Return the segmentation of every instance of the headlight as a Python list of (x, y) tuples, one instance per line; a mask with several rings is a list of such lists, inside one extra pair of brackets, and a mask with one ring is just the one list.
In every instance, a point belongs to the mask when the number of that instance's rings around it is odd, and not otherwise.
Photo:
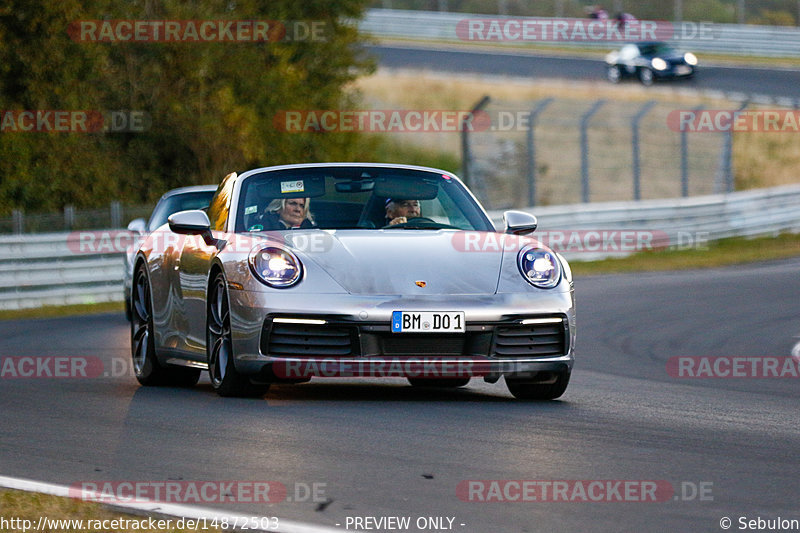
[(268, 246), (252, 251), (249, 258), (250, 268), (257, 279), (274, 288), (285, 288), (296, 284), (302, 278), (302, 265), (297, 257), (287, 250), (273, 246)]
[(664, 70), (667, 68), (667, 64), (663, 59), (656, 57), (651, 60), (651, 64), (655, 70)]
[(684, 59), (687, 64), (692, 65), (692, 66), (697, 65), (698, 61), (696, 56), (692, 53), (691, 52), (684, 54)]
[(554, 252), (533, 246), (529, 246), (524, 248), (519, 252), (517, 260), (519, 269), (525, 279), (533, 285), (537, 287), (546, 289), (556, 287), (560, 281), (562, 273), (561, 265), (555, 253)]

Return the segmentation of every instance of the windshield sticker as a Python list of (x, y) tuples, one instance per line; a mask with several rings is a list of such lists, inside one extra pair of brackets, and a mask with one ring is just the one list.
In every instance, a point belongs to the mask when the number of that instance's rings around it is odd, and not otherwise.
[(252, 206), (247, 206), (245, 209), (245, 210), (244, 214), (247, 215), (254, 213), (256, 213), (258, 210), (258, 206), (256, 205)]
[(295, 180), (291, 181), (281, 181), (281, 193), (287, 193), (304, 192), (304, 180)]

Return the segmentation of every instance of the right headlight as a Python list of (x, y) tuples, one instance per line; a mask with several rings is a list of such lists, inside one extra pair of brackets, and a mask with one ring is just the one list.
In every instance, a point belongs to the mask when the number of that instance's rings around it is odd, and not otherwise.
[(255, 249), (250, 253), (249, 262), (251, 270), (256, 277), (260, 281), (274, 288), (287, 288), (299, 282), (302, 277), (302, 264), (294, 254), (287, 250), (274, 246), (266, 246)]
[(550, 250), (531, 245), (524, 248), (519, 252), (517, 260), (518, 268), (525, 279), (534, 286), (539, 288), (548, 289), (557, 286), (560, 281), (562, 274), (562, 268), (556, 253)]

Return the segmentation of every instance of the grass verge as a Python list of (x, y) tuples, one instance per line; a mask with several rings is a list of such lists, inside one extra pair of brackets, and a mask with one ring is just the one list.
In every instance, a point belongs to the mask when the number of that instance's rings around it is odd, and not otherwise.
[(117, 312), (124, 314), (124, 302), (104, 302), (95, 304), (79, 304), (60, 306), (49, 306), (16, 310), (4, 310), (0, 311), (0, 320), (22, 319), (33, 318), (47, 318), (67, 316)]
[[(52, 522), (48, 524), (43, 523), (42, 531), (57, 531), (61, 533), (86, 533), (86, 531), (119, 532), (151, 532), (156, 533), (179, 532), (190, 532), (197, 533), (198, 529), (178, 528), (178, 518), (171, 517), (157, 518), (156, 520), (165, 520), (159, 524), (164, 527), (149, 528), (148, 519), (136, 515), (115, 511), (100, 504), (81, 500), (29, 492), (3, 489), (0, 493), (0, 507), (4, 519), (8, 521), (15, 519), (7, 531), (25, 531), (24, 525), (30, 525), (26, 531), (36, 529), (42, 516)], [(52, 520), (72, 520), (72, 523), (53, 524)], [(214, 532), (220, 529), (209, 527), (208, 531)], [(76, 524), (75, 520), (82, 520), (83, 524)]]
[(602, 274), (659, 271), (670, 271), (711, 268), (781, 259), (800, 256), (800, 234), (781, 234), (775, 237), (743, 238), (730, 238), (709, 243), (707, 249), (649, 251), (637, 253), (627, 257), (584, 262), (572, 261), (570, 266), (576, 276)]

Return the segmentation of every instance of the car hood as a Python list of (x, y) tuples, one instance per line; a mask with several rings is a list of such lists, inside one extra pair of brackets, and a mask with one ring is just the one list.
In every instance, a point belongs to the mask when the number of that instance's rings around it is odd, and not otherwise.
[[(311, 261), (324, 270), (349, 293), (367, 295), (432, 295), (495, 294), (497, 287), (503, 255), (499, 248), (481, 252), (465, 251), (458, 236), (464, 233), (444, 230), (396, 230), (329, 231), (326, 238), (316, 243), (316, 250), (303, 250), (304, 236), (299, 233), (285, 236), (303, 262)], [(502, 235), (494, 234), (499, 242)]]

